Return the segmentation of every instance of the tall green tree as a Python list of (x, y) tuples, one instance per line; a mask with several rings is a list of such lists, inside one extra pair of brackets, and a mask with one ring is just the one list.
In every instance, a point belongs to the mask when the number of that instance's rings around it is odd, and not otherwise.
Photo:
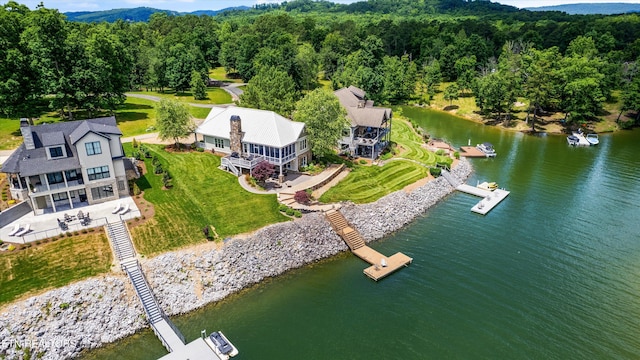
[(191, 76), (191, 91), (195, 100), (204, 100), (207, 96), (207, 91), (206, 93), (207, 88), (202, 74), (196, 70), (193, 70)]
[(433, 99), (439, 88), (442, 80), (442, 76), (438, 60), (434, 59), (429, 62), (423, 66), (422, 72), (423, 72), (421, 84), (424, 88), (425, 91), (428, 96), (429, 101)]
[(459, 88), (457, 84), (456, 83), (452, 83), (445, 88), (443, 96), (446, 101), (450, 101), (450, 105), (452, 105), (453, 100), (457, 100), (459, 97)]
[(284, 116), (290, 116), (299, 97), (299, 92), (296, 90), (294, 81), (287, 73), (274, 67), (264, 67), (248, 83), (244, 92), (240, 97), (240, 105), (247, 107), (273, 111)]
[(463, 92), (472, 88), (474, 78), (476, 77), (476, 69), (477, 61), (474, 55), (463, 57), (455, 61), (455, 68), (457, 76), (457, 83), (459, 87)]
[(559, 61), (562, 57), (556, 47), (540, 51), (533, 49), (524, 55), (523, 81), (524, 95), (529, 101), (530, 105), (529, 110), (533, 109), (533, 116), (531, 119), (531, 125), (532, 131), (535, 131), (535, 124), (538, 111), (545, 108), (555, 108), (560, 103), (560, 94), (561, 82), (559, 70)]
[(180, 147), (179, 139), (189, 135), (189, 133), (193, 131), (193, 124), (188, 110), (185, 104), (176, 100), (170, 99), (162, 99), (155, 105), (156, 115), (156, 126), (161, 140), (166, 140), (170, 139), (174, 140), (176, 148)]
[(384, 77), (383, 91), (381, 97), (384, 102), (397, 103), (408, 100), (412, 96), (415, 91), (416, 86), (417, 70), (415, 63), (409, 60), (409, 56), (405, 55), (401, 58), (388, 56), (383, 58), (383, 63), (380, 67)]
[(349, 124), (346, 118), (346, 112), (335, 95), (331, 92), (327, 90), (319, 88), (314, 90), (301, 99), (296, 105), (296, 109), (293, 115), (295, 121), (304, 122), (313, 154), (317, 157), (324, 157), (334, 153), (343, 131)]

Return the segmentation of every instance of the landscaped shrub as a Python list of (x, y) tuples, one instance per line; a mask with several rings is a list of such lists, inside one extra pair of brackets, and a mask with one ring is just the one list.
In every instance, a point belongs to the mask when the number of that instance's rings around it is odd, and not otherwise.
[(441, 174), (441, 168), (435, 167), (431, 167), (433, 168), (429, 168), (429, 171), (431, 175), (435, 177), (439, 177)]
[(283, 212), (287, 212), (286, 211), (289, 207), (287, 205), (281, 204), (279, 206), (279, 211)]
[(161, 163), (157, 163), (154, 167), (154, 173), (157, 174), (161, 174), (165, 171), (164, 170)]
[(132, 156), (137, 160), (141, 160), (142, 158), (142, 157), (139, 151), (133, 151)]
[(132, 141), (132, 146), (133, 148), (137, 148), (139, 145), (139, 144), (135, 138), (133, 138)]
[(460, 155), (459, 151), (455, 151), (454, 153), (454, 157), (457, 159), (461, 158), (460, 157)]
[(199, 152), (204, 152), (204, 148), (200, 147), (198, 147), (195, 149)]
[(266, 160), (257, 164), (255, 168), (252, 171), (253, 177), (257, 180), (261, 182), (263, 182), (267, 180), (270, 176), (274, 174), (275, 170), (275, 166), (267, 161)]
[(441, 156), (445, 154), (445, 151), (443, 149), (439, 149), (436, 151), (436, 155), (437, 155)]
[(152, 161), (152, 165), (155, 165), (159, 163), (159, 161), (157, 157), (158, 156), (153, 156)]
[(303, 204), (307, 204), (310, 202), (311, 198), (310, 194), (308, 193), (304, 190), (299, 190), (294, 194), (294, 198), (296, 202)]
[(294, 209), (290, 208), (289, 207), (286, 211), (286, 215), (291, 216), (295, 215), (294, 214)]
[(9, 245), (7, 249), (8, 251), (12, 251), (15, 250), (16, 247), (12, 244), (10, 245)]
[(133, 194), (136, 196), (141, 194), (141, 190), (137, 184), (138, 183), (134, 183), (133, 186)]
[(297, 219), (298, 218), (302, 217), (302, 213), (300, 211), (296, 210), (294, 211), (294, 215)]
[(360, 159), (359, 162), (362, 166), (363, 165), (367, 164), (367, 161), (363, 159)]

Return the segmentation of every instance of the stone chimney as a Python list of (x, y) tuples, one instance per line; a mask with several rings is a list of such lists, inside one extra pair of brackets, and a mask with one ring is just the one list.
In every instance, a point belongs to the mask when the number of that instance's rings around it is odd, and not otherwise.
[(32, 132), (30, 126), (30, 124), (29, 119), (25, 118), (21, 118), (20, 121), (20, 128), (25, 146), (26, 149), (30, 150), (35, 149), (35, 145)]
[(232, 153), (235, 152), (241, 155), (242, 151), (242, 139), (244, 134), (241, 127), (241, 118), (236, 115), (232, 115), (230, 119), (230, 148)]

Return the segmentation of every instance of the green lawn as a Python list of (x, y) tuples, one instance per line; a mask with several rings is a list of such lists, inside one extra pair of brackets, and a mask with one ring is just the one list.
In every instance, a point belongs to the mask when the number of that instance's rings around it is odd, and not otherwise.
[(170, 99), (175, 99), (185, 103), (210, 104), (225, 104), (232, 103), (231, 95), (221, 88), (211, 87), (207, 89), (207, 98), (203, 100), (195, 100), (191, 92), (184, 92), (176, 93), (173, 89), (168, 89), (162, 92), (152, 91), (132, 91), (127, 93), (147, 95)]
[(0, 305), (10, 302), (21, 296), (56, 287), (60, 287), (75, 281), (111, 271), (112, 253), (107, 239), (103, 232), (60, 239), (51, 243), (38, 245), (24, 250), (11, 252), (0, 253)]
[(412, 162), (404, 160), (397, 160), (389, 162), (382, 167), (376, 166), (363, 166), (357, 165), (345, 179), (321, 196), (320, 201), (326, 203), (336, 202), (349, 200), (355, 203), (367, 203), (372, 202), (390, 193), (400, 189), (421, 179), (428, 176), (428, 169)]
[[(172, 153), (164, 151), (161, 146), (146, 145), (151, 151), (168, 169), (173, 177), (173, 189), (162, 190), (161, 176), (152, 174), (153, 168), (150, 160), (145, 161), (148, 171), (137, 183), (144, 192), (144, 198), (154, 205), (155, 216), (144, 224), (132, 229), (134, 242), (138, 251), (143, 254), (150, 255), (186, 246), (206, 242), (201, 228), (212, 224), (220, 236), (224, 237), (252, 231), (269, 224), (285, 221), (289, 219), (278, 211), (276, 195), (258, 195), (247, 192), (240, 186), (236, 177), (217, 168), (220, 164), (220, 158), (208, 152), (192, 152)], [(123, 144), (127, 153), (131, 152), (131, 144)]]
[(211, 108), (205, 108), (190, 106), (189, 109), (190, 114), (195, 118), (200, 119), (204, 119), (207, 117), (211, 110)]
[(438, 161), (445, 162), (452, 161), (446, 156), (439, 156), (423, 147), (423, 142), (420, 136), (415, 132), (407, 121), (401, 118), (393, 118), (391, 140), (397, 144), (396, 148), (398, 152), (394, 160), (390, 160), (383, 166), (368, 166), (356, 165), (351, 173), (343, 180), (320, 197), (319, 201), (327, 203), (350, 200), (356, 203), (365, 203), (372, 202), (387, 194), (401, 189), (429, 175), (427, 166), (434, 166)]
[(219, 67), (217, 68), (211, 69), (209, 72), (209, 77), (213, 79), (219, 80), (227, 82), (241, 83), (243, 79), (237, 78), (229, 78), (224, 68), (225, 67)]

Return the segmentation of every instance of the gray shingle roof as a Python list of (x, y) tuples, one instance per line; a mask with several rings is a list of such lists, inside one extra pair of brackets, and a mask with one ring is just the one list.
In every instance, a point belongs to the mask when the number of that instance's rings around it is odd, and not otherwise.
[(374, 107), (374, 102), (371, 100), (364, 101), (366, 92), (354, 86), (350, 86), (349, 88), (343, 88), (335, 91), (334, 93), (338, 98), (341, 104), (347, 111), (347, 116), (350, 121), (352, 126), (381, 127), (392, 115), (391, 109), (380, 107)]
[[(75, 146), (71, 146), (90, 131), (108, 138), (108, 134), (122, 135), (121, 131), (117, 127), (116, 120), (114, 116), (102, 118), (39, 125), (31, 127), (36, 149), (28, 150), (22, 143), (2, 165), (1, 172), (10, 173), (18, 173), (22, 176), (30, 176), (47, 173), (75, 169), (80, 167)], [(45, 144), (58, 145), (65, 144), (68, 157), (58, 158), (51, 160), (47, 159), (46, 149)], [(58, 144), (60, 133), (64, 140)], [(74, 138), (73, 143), (71, 139), (72, 133)]]
[(61, 145), (65, 144), (64, 135), (61, 131), (57, 131), (59, 132), (55, 132), (45, 133), (41, 134), (41, 141), (43, 146), (46, 146)]

